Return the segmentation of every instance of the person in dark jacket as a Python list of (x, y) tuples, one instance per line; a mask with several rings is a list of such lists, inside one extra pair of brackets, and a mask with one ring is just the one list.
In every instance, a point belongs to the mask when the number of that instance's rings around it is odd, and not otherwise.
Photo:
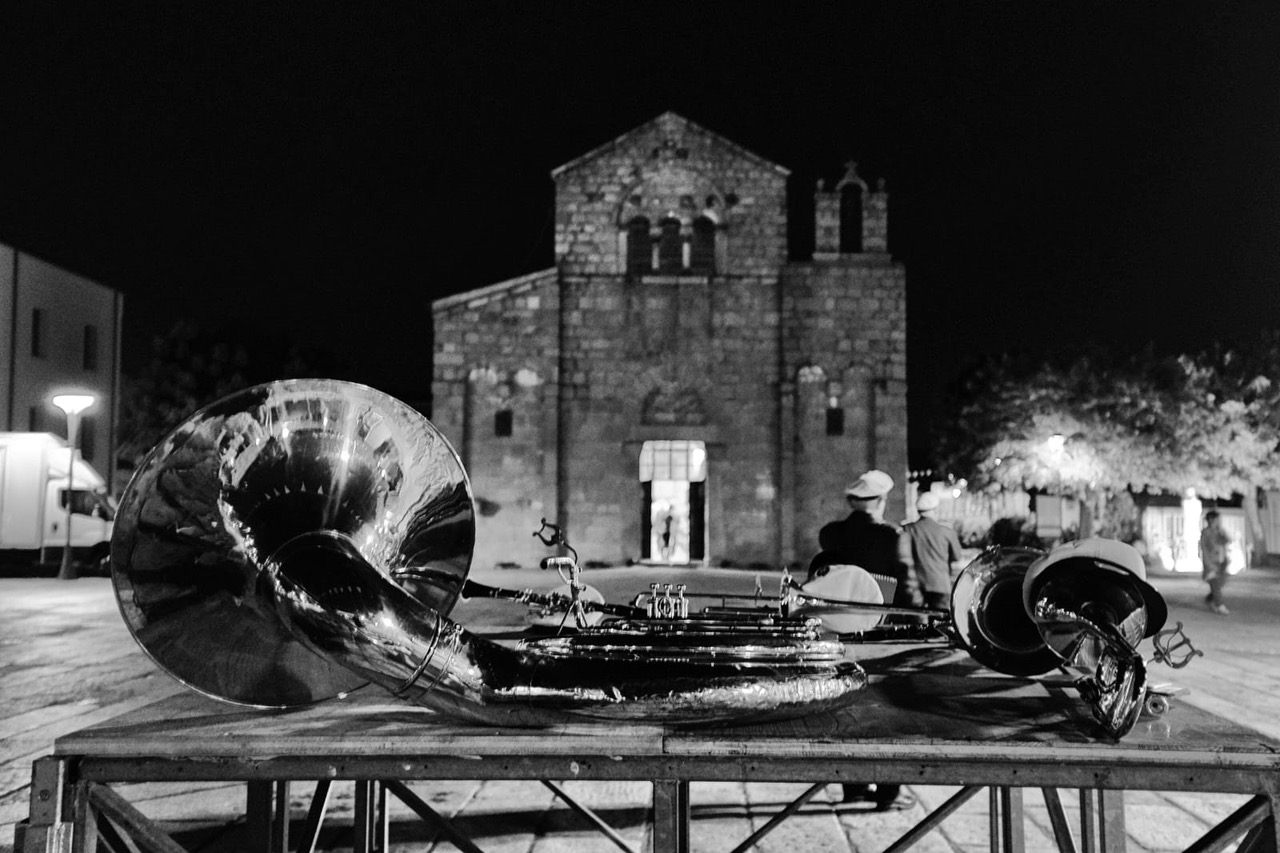
[(892, 579), (896, 582), (893, 605), (920, 606), (923, 602), (915, 576), (911, 569), (912, 560), (909, 540), (905, 539), (897, 526), (883, 519), (888, 493), (893, 489), (894, 483), (889, 474), (873, 469), (863, 475), (846, 489), (845, 496), (851, 511), (846, 518), (826, 524), (819, 532), (820, 553), (810, 565), (809, 579), (820, 576), (826, 565), (841, 564), (856, 565), (875, 575)]
[[(851, 511), (847, 517), (823, 526), (819, 533), (820, 552), (809, 565), (809, 580), (822, 576), (830, 565), (856, 565), (871, 573), (897, 580), (893, 604), (918, 606), (923, 603), (914, 575), (911, 571), (910, 543), (897, 526), (885, 521), (883, 517), (888, 495), (894, 487), (894, 480), (883, 471), (872, 470), (865, 473), (846, 489), (845, 496)], [(901, 791), (900, 784), (843, 783), (843, 802), (848, 803), (869, 802), (879, 811), (906, 809), (914, 805), (914, 797)]]

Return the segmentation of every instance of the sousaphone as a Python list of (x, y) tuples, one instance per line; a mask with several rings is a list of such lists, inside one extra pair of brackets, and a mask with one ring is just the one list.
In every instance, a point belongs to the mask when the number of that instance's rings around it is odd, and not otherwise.
[(144, 650), (162, 669), (197, 691), (230, 702), (259, 707), (294, 707), (329, 699), (373, 681), (399, 696), (457, 718), (498, 725), (543, 726), (571, 719), (635, 719), (680, 723), (767, 719), (801, 715), (848, 704), (867, 680), (839, 643), (823, 633), (819, 621), (764, 611), (706, 618), (681, 614), (616, 620), (568, 634), (507, 645), (475, 635), (448, 618), (467, 581), (476, 533), (473, 494), (464, 468), (446, 438), (415, 409), (371, 387), (333, 380), (290, 380), (257, 385), (219, 401), (190, 416), (146, 457), (122, 496), (112, 543), (112, 577), (125, 622)]

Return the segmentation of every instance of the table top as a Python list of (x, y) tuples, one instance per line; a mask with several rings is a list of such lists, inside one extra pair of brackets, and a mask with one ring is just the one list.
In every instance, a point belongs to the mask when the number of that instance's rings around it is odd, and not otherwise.
[(545, 729), (512, 729), (471, 725), (398, 700), (376, 687), (364, 687), (343, 698), (292, 711), (266, 711), (225, 704), (190, 691), (57, 739), (54, 750), (58, 755), (97, 758), (283, 757), (433, 755), (484, 757), (594, 755), (603, 756), (790, 759), (854, 758), (931, 761), (989, 760), (995, 754), (1007, 761), (1165, 762), (1171, 764), (1280, 772), (1280, 742), (1173, 698), (1169, 710), (1160, 717), (1143, 717), (1121, 742), (1106, 737), (1074, 690), (1063, 681), (1022, 679), (991, 672), (955, 650), (908, 648), (868, 663), (870, 684), (849, 707), (787, 721), (746, 725), (682, 728), (657, 724), (573, 721)]

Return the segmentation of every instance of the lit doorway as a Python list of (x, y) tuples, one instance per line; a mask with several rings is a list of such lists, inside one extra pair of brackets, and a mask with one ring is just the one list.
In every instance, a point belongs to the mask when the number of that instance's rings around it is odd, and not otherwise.
[(640, 452), (639, 471), (642, 493), (642, 559), (665, 564), (685, 564), (704, 561), (706, 554), (705, 542), (706, 536), (706, 450), (702, 441), (663, 440), (645, 442)]

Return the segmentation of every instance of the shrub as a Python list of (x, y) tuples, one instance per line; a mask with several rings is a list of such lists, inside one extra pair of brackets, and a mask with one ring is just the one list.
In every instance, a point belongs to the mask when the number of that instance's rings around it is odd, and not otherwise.
[(990, 527), (986, 524), (976, 521), (957, 520), (953, 526), (962, 547), (967, 548), (981, 548), (986, 544)]
[(1035, 527), (1027, 517), (1017, 516), (1013, 517), (1003, 517), (993, 522), (988, 533), (985, 544), (989, 546), (1003, 546), (1042, 547), (1042, 543), (1036, 533)]

